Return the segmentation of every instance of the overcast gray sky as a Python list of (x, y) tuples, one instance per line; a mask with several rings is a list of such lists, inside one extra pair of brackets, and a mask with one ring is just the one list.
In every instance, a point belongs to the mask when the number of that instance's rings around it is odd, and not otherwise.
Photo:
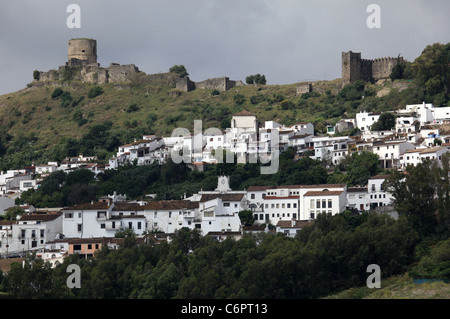
[[(247, 75), (259, 73), (265, 74), (268, 84), (289, 84), (307, 80), (332, 80), (341, 76), (341, 51), (362, 52), (362, 58), (371, 58), (401, 55), (412, 62), (428, 44), (450, 42), (450, 0), (368, 0), (307, 0), (131, 0), (123, 1), (99, 0), (0, 0), (0, 95), (25, 88), (27, 83), (31, 82), (33, 69), (44, 71), (56, 69), (67, 61), (67, 43), (70, 38), (85, 37), (96, 38), (98, 47), (98, 62), (103, 66), (108, 66), (112, 62), (123, 64), (134, 64), (148, 74), (165, 72), (176, 63), (185, 65), (193, 81), (200, 81), (208, 78), (226, 76), (234, 80), (244, 80)], [(69, 15), (66, 11), (67, 6), (72, 3), (81, 6), (81, 29), (69, 29), (65, 23)], [(371, 3), (378, 4), (381, 10), (381, 29), (369, 29), (365, 22), (370, 14), (366, 10)]]

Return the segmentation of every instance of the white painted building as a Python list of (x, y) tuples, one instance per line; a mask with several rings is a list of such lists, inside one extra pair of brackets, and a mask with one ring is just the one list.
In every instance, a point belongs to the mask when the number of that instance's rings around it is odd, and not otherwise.
[(377, 122), (380, 116), (380, 114), (371, 112), (362, 111), (362, 112), (356, 114), (356, 125), (360, 131), (371, 130), (372, 125)]
[(381, 165), (385, 168), (400, 168), (400, 158), (406, 151), (416, 148), (413, 144), (404, 140), (392, 140), (390, 141), (386, 141), (378, 142), (374, 143), (373, 148), (373, 153), (378, 155)]
[(347, 208), (352, 209), (358, 210), (359, 212), (366, 211), (370, 210), (370, 206), (368, 198), (368, 188), (366, 187), (351, 187), (347, 188)]
[(390, 175), (378, 175), (371, 177), (368, 181), (368, 197), (370, 208), (372, 210), (378, 207), (393, 205), (392, 204), (393, 197), (391, 193), (387, 191), (383, 184)]
[(53, 240), (62, 232), (62, 215), (59, 211), (52, 213), (46, 213), (24, 214), (17, 221), (5, 223), (0, 223), (0, 239), (1, 243), (0, 248), (0, 253), (3, 257), (4, 255), (21, 254), (30, 251), (36, 251), (45, 248), (46, 242)]
[(295, 237), (303, 228), (308, 226), (312, 224), (312, 221), (308, 220), (309, 221), (302, 221), (293, 219), (289, 221), (281, 220), (276, 224), (276, 232), (278, 233), (282, 233), (287, 236), (290, 237)]
[(303, 206), (301, 220), (315, 219), (319, 214), (327, 214), (333, 216), (337, 214), (345, 211), (347, 202), (346, 197), (346, 191), (342, 190), (333, 191), (329, 190), (324, 190), (320, 191), (310, 191), (306, 192), (303, 196)]

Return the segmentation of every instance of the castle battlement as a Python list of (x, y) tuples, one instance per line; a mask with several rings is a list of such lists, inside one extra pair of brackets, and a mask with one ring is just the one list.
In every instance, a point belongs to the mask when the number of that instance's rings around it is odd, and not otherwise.
[(243, 86), (243, 82), (239, 80), (235, 81), (225, 77), (208, 79), (200, 82), (193, 82), (187, 77), (181, 78), (177, 74), (173, 73), (146, 74), (138, 69), (134, 64), (123, 65), (116, 63), (110, 63), (109, 67), (101, 67), (97, 60), (97, 42), (95, 39), (80, 38), (76, 39), (72, 39), (68, 41), (68, 61), (56, 70), (50, 70), (46, 72), (40, 71), (39, 79), (27, 85), (30, 86), (39, 86), (49, 84), (59, 84), (64, 81), (71, 80), (75, 80), (83, 82), (99, 84), (114, 83), (128, 83), (137, 79), (137, 77), (144, 78), (147, 83), (156, 83), (169, 86), (181, 91), (191, 91), (197, 88), (206, 89), (215, 89), (221, 91), (226, 91), (236, 86)]
[(357, 53), (351, 51), (347, 52), (342, 52), (342, 75), (343, 85), (349, 84), (358, 80), (362, 80), (368, 82), (376, 81), (381, 79), (385, 79), (389, 78), (393, 68), (396, 64), (398, 60), (404, 61), (403, 57), (398, 58), (394, 57), (383, 57), (372, 59), (361, 59), (361, 53)]

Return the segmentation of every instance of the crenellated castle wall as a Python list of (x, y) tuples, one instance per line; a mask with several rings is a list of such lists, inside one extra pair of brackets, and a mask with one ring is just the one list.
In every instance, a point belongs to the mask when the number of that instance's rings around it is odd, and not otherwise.
[(231, 80), (227, 77), (209, 79), (199, 82), (193, 82), (187, 77), (180, 78), (177, 74), (171, 73), (146, 74), (142, 72), (133, 64), (123, 65), (116, 63), (111, 63), (109, 67), (105, 68), (100, 66), (97, 62), (97, 43), (95, 39), (70, 39), (68, 45), (68, 60), (64, 66), (60, 66), (57, 70), (50, 70), (46, 72), (40, 71), (40, 78), (29, 84), (29, 86), (38, 86), (53, 83), (59, 81), (75, 80), (85, 82), (99, 84), (131, 82), (135, 80), (158, 84), (175, 88), (180, 91), (188, 92), (197, 88), (210, 89), (215, 89), (221, 91), (226, 91), (236, 86), (245, 85), (240, 81), (235, 81)]
[[(392, 57), (388, 57), (373, 59), (361, 59), (361, 53), (355, 53), (350, 51), (348, 52), (342, 52), (342, 80), (344, 85), (360, 80), (367, 82), (377, 81), (381, 79), (385, 79), (389, 78), (392, 71), (397, 62), (397, 58)], [(402, 56), (399, 61), (403, 61)]]

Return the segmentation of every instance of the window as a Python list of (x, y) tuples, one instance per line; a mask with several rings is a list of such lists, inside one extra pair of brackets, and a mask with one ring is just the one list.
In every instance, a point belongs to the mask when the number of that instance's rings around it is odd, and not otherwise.
[(77, 227), (77, 231), (80, 232), (82, 231), (82, 224), (78, 224)]
[(255, 194), (251, 194), (251, 199), (255, 199)]
[(138, 224), (137, 228), (140, 229), (141, 229), (141, 227), (142, 223), (140, 222), (138, 222)]
[(310, 201), (310, 209), (314, 209), (315, 208), (314, 205), (314, 201), (312, 198)]
[(297, 208), (297, 203), (293, 203), (293, 208)]
[(287, 208), (291, 208), (291, 204), (289, 203), (287, 203)]
[(129, 222), (128, 224), (128, 228), (130, 229), (134, 228), (132, 226), (132, 222)]
[(320, 208), (320, 200), (316, 200), (316, 208)]
[(101, 229), (105, 229), (105, 224), (104, 223), (100, 225)]
[(330, 199), (328, 199), (328, 208), (332, 208), (332, 200)]
[(89, 247), (87, 247), (89, 250), (92, 249), (92, 244), (88, 244), (87, 246)]
[(284, 210), (285, 206), (285, 203), (282, 203), (282, 207)]
[(230, 207), (230, 203), (223, 203), (223, 207)]
[(45, 232), (42, 228), (40, 231), (40, 236), (41, 238), (45, 236)]
[(322, 201), (322, 208), (326, 208), (326, 201), (324, 198)]

